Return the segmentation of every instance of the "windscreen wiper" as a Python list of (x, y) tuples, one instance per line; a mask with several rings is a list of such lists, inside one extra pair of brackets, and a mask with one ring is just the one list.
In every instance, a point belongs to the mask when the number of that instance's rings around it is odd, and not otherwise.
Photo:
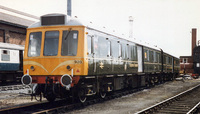
[(65, 41), (67, 39), (69, 35), (72, 30), (72, 28), (69, 28), (69, 32), (67, 34), (65, 38)]

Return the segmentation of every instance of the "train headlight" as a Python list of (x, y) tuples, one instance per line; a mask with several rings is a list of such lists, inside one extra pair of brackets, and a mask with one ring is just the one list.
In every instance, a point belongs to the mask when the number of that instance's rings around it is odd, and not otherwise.
[(64, 86), (70, 86), (71, 82), (72, 84), (72, 79), (70, 75), (65, 74), (65, 75), (62, 76), (60, 80), (61, 84)]
[(33, 72), (35, 70), (34, 66), (31, 66), (30, 68)]
[(31, 76), (26, 74), (27, 75), (24, 75), (21, 79), (22, 84), (25, 85), (30, 85), (32, 82), (32, 77)]
[(71, 70), (71, 67), (68, 65), (66, 68), (69, 70)]

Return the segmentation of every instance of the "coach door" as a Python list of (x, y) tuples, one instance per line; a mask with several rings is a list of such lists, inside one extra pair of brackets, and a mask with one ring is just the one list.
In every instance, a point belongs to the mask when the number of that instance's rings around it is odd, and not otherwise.
[(138, 70), (139, 74), (141, 72), (143, 72), (143, 64), (142, 57), (143, 59), (142, 54), (142, 47), (141, 46), (137, 46), (137, 50), (138, 60)]
[(95, 57), (96, 59), (95, 54), (96, 56), (94, 49), (95, 45), (94, 47), (94, 35), (87, 35), (87, 43), (88, 53), (87, 51), (88, 59), (88, 75), (92, 75), (96, 74), (96, 60)]

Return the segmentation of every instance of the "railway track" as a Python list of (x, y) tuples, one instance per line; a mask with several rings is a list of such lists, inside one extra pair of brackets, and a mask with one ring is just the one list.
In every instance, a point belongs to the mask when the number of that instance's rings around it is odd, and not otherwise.
[(139, 89), (129, 90), (116, 93), (115, 94), (106, 96), (105, 99), (98, 98), (92, 99), (89, 100), (84, 103), (80, 103), (75, 101), (76, 102), (71, 102), (73, 101), (69, 99), (67, 100), (58, 100), (53, 102), (53, 103), (45, 101), (44, 102), (40, 102), (34, 103), (23, 105), (13, 107), (2, 109), (0, 109), (0, 113), (33, 113), (37, 114), (54, 113), (65, 113), (70, 111), (76, 109), (84, 108), (86, 106), (91, 105), (93, 104), (102, 102), (108, 100), (120, 97), (124, 95), (130, 94), (145, 88), (141, 88)]
[(141, 111), (137, 112), (137, 114), (173, 114), (188, 114), (199, 113), (200, 101), (200, 96), (199, 98), (200, 92), (200, 84), (196, 86), (181, 93), (168, 99), (161, 102), (145, 109)]
[(2, 91), (15, 90), (26, 89), (31, 88), (29, 86), (25, 85), (10, 85), (8, 86), (0, 86), (0, 93)]

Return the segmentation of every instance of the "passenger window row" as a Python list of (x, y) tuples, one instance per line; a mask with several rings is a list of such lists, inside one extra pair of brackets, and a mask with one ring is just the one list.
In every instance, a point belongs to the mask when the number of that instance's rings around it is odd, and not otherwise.
[(145, 48), (144, 51), (144, 62), (158, 63), (161, 63), (161, 53), (154, 50), (152, 50)]
[(135, 44), (129, 44), (126, 42), (122, 42), (114, 40), (110, 38), (108, 38), (101, 36), (88, 35), (87, 39), (88, 47), (88, 54), (92, 54), (96, 56), (94, 57), (100, 57), (104, 58), (108, 57), (119, 58), (126, 60), (137, 60), (137, 46), (136, 48)]

